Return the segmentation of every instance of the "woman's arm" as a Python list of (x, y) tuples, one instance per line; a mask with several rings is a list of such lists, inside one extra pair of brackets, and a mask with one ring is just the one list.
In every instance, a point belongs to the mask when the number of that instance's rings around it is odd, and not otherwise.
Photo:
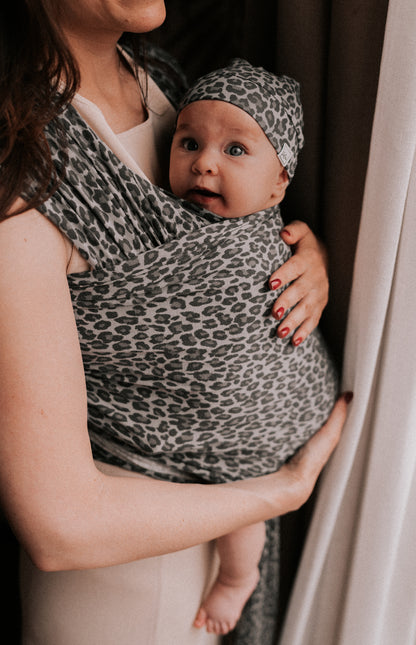
[(293, 308), (278, 328), (277, 333), (282, 338), (289, 335), (295, 330), (291, 343), (298, 345), (313, 331), (318, 324), (323, 311), (327, 303), (329, 286), (327, 271), (327, 261), (326, 252), (323, 246), (304, 222), (294, 221), (282, 230), (281, 235), (285, 242), (291, 246), (294, 252), (292, 257), (270, 276), (269, 284), (271, 289), (277, 289), (286, 285), (290, 285), (279, 297), (274, 304), (272, 312), (276, 319), (280, 320), (287, 310)]
[(219, 485), (174, 484), (145, 478), (112, 477), (98, 471), (93, 462), (87, 428), (87, 402), (82, 360), (66, 277), (67, 250), (60, 232), (45, 218), (34, 210), (5, 221), (0, 226), (0, 407), (1, 411), (0, 474), (1, 499), (7, 516), (17, 536), (37, 566), (46, 570), (77, 569), (107, 566), (181, 549), (215, 538), (242, 526), (296, 509), (307, 499), (319, 473), (337, 442), (345, 413), (346, 403), (340, 401), (327, 427), (310, 442), (299, 458), (275, 474), (243, 482)]

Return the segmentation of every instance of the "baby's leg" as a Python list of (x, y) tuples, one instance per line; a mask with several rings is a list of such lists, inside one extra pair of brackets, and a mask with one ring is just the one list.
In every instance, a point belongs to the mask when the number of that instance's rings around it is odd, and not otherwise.
[(206, 626), (207, 631), (219, 634), (226, 634), (234, 628), (248, 599), (257, 585), (259, 578), (258, 564), (262, 553), (265, 539), (265, 523), (258, 523), (241, 529), (217, 539), (217, 546), (220, 559), (220, 566), (218, 576), (212, 588), (200, 607), (194, 622), (194, 627), (201, 627)]

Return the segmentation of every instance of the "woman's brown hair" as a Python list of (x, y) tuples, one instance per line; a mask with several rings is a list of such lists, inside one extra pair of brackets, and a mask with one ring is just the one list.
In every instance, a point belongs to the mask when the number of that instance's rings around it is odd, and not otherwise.
[[(79, 84), (79, 71), (59, 30), (56, 19), (57, 0), (3, 0), (0, 12), (0, 221), (6, 217), (17, 197), (25, 193), (29, 177), (35, 188), (28, 202), (28, 207), (36, 207), (51, 194), (59, 181), (52, 160), (48, 144), (44, 132), (45, 127), (72, 98)], [(62, 79), (66, 82), (59, 86)]]
[[(23, 210), (10, 210), (18, 197), (24, 196), (26, 200), (25, 209), (39, 207), (57, 188), (65, 168), (65, 133), (60, 131), (59, 120), (55, 121), (56, 130), (61, 139), (62, 167), (59, 176), (54, 165), (44, 129), (71, 101), (79, 86), (80, 76), (77, 64), (70, 51), (59, 25), (60, 0), (0, 0), (0, 86), (0, 221)], [(146, 69), (146, 43), (141, 34), (124, 33), (120, 42), (129, 49), (136, 62)], [(142, 88), (145, 101), (147, 88)], [(157, 63), (162, 68), (164, 63)]]

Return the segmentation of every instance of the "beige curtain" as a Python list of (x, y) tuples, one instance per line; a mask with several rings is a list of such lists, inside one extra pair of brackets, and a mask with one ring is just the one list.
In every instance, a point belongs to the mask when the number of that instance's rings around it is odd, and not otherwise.
[(345, 386), (354, 390), (355, 398), (343, 440), (323, 479), (280, 645), (394, 645), (414, 645), (416, 641), (416, 382), (416, 260), (414, 248), (416, 237), (416, 5), (413, 0), (390, 0), (389, 8), (357, 253), (346, 344), (344, 378)]

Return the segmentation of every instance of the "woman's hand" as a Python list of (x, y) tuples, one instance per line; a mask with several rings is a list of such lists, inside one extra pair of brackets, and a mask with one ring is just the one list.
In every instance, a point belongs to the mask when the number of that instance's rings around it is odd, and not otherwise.
[[(282, 466), (277, 472), (251, 479), (229, 483), (224, 486), (248, 492), (258, 500), (259, 506), (259, 511), (255, 522), (286, 514), (297, 510), (308, 500), (323, 469), (338, 444), (345, 421), (348, 407), (352, 397), (352, 393), (346, 392), (338, 398), (327, 421), (317, 433), (297, 452), (293, 458)], [(264, 509), (260, 503), (264, 501)], [(238, 503), (234, 501), (236, 509)]]
[(270, 276), (269, 285), (271, 289), (278, 289), (290, 284), (274, 303), (272, 310), (272, 314), (277, 320), (281, 320), (289, 309), (292, 309), (279, 326), (277, 331), (278, 337), (283, 338), (293, 333), (292, 344), (298, 346), (315, 328), (318, 324), (323, 311), (327, 303), (329, 287), (327, 271), (327, 261), (325, 249), (312, 232), (306, 223), (295, 220), (281, 231), (281, 237), (294, 251), (294, 255)]
[(346, 392), (339, 397), (325, 425), (296, 453), (294, 457), (281, 468), (280, 473), (284, 472), (292, 482), (293, 492), (295, 496), (295, 510), (301, 506), (308, 500), (323, 469), (338, 444), (345, 421), (349, 404), (354, 396), (351, 392)]

